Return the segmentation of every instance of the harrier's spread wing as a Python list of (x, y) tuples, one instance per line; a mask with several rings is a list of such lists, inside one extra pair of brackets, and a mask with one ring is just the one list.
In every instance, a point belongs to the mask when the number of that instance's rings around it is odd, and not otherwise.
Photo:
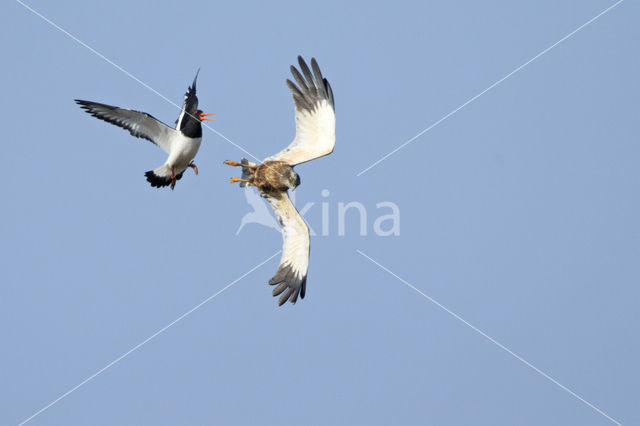
[(293, 166), (320, 157), (330, 154), (333, 150), (335, 143), (335, 117), (333, 93), (329, 83), (323, 76), (314, 57), (311, 61), (313, 74), (303, 59), (299, 55), (298, 60), (302, 74), (292, 65), (291, 72), (298, 85), (289, 80), (285, 81), (292, 93), (295, 107), (296, 137), (290, 145), (279, 153), (269, 157), (264, 161), (281, 161)]
[(309, 232), (306, 224), (294, 206), (286, 191), (275, 194), (267, 194), (266, 198), (272, 207), (282, 227), (283, 241), (282, 255), (279, 267), (274, 276), (269, 282), (270, 285), (278, 285), (273, 291), (273, 296), (281, 295), (278, 302), (279, 306), (289, 301), (293, 303), (297, 302), (298, 294), (303, 299), (305, 295), (307, 274), (309, 258)]
[(168, 153), (171, 151), (171, 142), (173, 134), (175, 130), (146, 113), (108, 105), (90, 101), (76, 99), (75, 102), (93, 116), (128, 130), (133, 136), (146, 139), (154, 143)]

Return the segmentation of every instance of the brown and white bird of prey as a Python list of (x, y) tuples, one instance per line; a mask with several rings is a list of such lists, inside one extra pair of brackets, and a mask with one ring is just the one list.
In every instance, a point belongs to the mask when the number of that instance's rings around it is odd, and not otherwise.
[(268, 283), (275, 286), (272, 296), (280, 296), (278, 304), (282, 305), (288, 301), (295, 303), (299, 296), (304, 299), (309, 261), (309, 229), (289, 198), (287, 191), (300, 185), (300, 177), (292, 168), (297, 165), (330, 154), (333, 150), (335, 143), (335, 122), (334, 99), (330, 84), (322, 75), (316, 60), (311, 58), (311, 71), (300, 55), (298, 59), (301, 72), (291, 65), (291, 70), (295, 83), (289, 80), (285, 81), (292, 93), (295, 106), (296, 137), (288, 147), (276, 154), (267, 158), (260, 164), (253, 163), (243, 158), (240, 163), (227, 160), (225, 164), (242, 167), (242, 178), (232, 178), (231, 183), (240, 182), (241, 186), (255, 186), (261, 196), (267, 200), (273, 209), (282, 227), (283, 243), (282, 255), (278, 270)]
[(161, 166), (144, 174), (153, 188), (170, 186), (173, 191), (177, 180), (181, 179), (184, 171), (190, 166), (197, 175), (198, 170), (193, 160), (199, 149), (201, 143), (202, 133), (201, 122), (205, 120), (215, 121), (206, 117), (216, 113), (204, 113), (198, 109), (198, 99), (196, 95), (196, 87), (197, 73), (192, 84), (185, 93), (183, 106), (177, 120), (175, 129), (170, 127), (146, 113), (89, 101), (76, 99), (75, 102), (88, 113), (95, 117), (128, 130), (133, 136), (146, 139), (150, 141), (165, 151), (168, 155), (167, 161)]

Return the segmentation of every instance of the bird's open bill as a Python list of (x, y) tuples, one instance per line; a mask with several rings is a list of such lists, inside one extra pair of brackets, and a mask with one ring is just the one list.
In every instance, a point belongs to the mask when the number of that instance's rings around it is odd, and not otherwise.
[(202, 121), (215, 121), (215, 119), (208, 118), (204, 118), (211, 115), (216, 115), (216, 113), (201, 113), (199, 119)]

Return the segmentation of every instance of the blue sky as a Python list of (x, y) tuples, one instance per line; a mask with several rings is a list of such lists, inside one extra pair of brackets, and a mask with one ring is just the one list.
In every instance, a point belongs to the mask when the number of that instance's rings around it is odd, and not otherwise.
[[(222, 164), (225, 159), (238, 160), (244, 153), (208, 129), (196, 160), (201, 174), (186, 173), (173, 192), (149, 187), (142, 173), (164, 162), (164, 152), (82, 112), (72, 100), (82, 98), (146, 111), (169, 124), (179, 115), (174, 106), (15, 2), (4, 2), (1, 15), (4, 186), (0, 216), (0, 336), (0, 424), (19, 424), (229, 284), (236, 283), (29, 421), (32, 425), (197, 424), (404, 424), (408, 425), (583, 424), (640, 424), (637, 408), (640, 252), (637, 101), (640, 96), (638, 2), (623, 2), (366, 173), (358, 173), (595, 16), (615, 1), (459, 2), (440, 1), (375, 4), (364, 2), (104, 2), (32, 0), (27, 4), (177, 104), (199, 67), (198, 93), (202, 110), (219, 114), (212, 128), (261, 159), (280, 150), (294, 138), (293, 107), (285, 81), (298, 54), (316, 57), (336, 96), (337, 142), (333, 155), (297, 167), (303, 183), (295, 192), (298, 206), (312, 203), (305, 217), (314, 229), (328, 219), (330, 235), (313, 237), (306, 299), (278, 309), (267, 282), (277, 267), (278, 256), (236, 281), (281, 249), (280, 234), (267, 227), (249, 223), (236, 235), (242, 217), (251, 210), (241, 190), (227, 182), (237, 171)], [(400, 235), (382, 237), (372, 231), (382, 201), (396, 204), (400, 211)], [(570, 390), (563, 389), (356, 251), (359, 250)], [(359, 235), (359, 219), (353, 210), (346, 216), (345, 235), (338, 235), (338, 205), (357, 201), (367, 210), (366, 236)]]

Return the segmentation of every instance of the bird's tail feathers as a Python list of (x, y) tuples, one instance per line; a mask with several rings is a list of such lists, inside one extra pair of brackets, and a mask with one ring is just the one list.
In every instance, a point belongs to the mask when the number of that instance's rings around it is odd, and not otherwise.
[[(254, 176), (254, 169), (253, 169), (249, 167), (242, 166), (242, 179), (244, 179), (251, 180)], [(244, 165), (250, 166), (252, 167), (256, 165), (256, 163), (251, 162), (247, 160), (244, 156), (241, 160), (241, 164)], [(240, 182), (240, 187), (245, 187), (247, 186), (247, 182)]]
[[(147, 181), (152, 185), (150, 186), (159, 188), (169, 186), (171, 183), (171, 168), (165, 164), (153, 170), (147, 171), (145, 174)], [(179, 180), (183, 177), (184, 170), (175, 176), (176, 180)]]

